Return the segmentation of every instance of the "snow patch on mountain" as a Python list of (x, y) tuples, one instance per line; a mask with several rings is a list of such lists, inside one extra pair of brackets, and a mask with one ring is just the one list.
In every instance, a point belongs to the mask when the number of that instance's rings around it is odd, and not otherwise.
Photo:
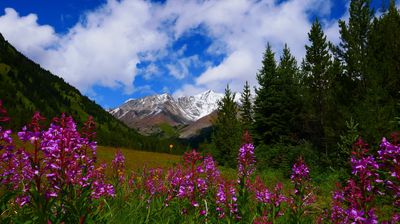
[(192, 96), (187, 96), (181, 97), (177, 99), (178, 103), (180, 106), (185, 112), (187, 116), (190, 120), (195, 121), (207, 115), (208, 115), (217, 109), (218, 105), (218, 101), (222, 99), (223, 98), (223, 94), (219, 93), (215, 93), (214, 91), (210, 90), (203, 93)]
[[(164, 94), (149, 96), (138, 99), (129, 99), (120, 106), (110, 111), (110, 113), (119, 119), (123, 119), (126, 116), (132, 116), (136, 118), (151, 116), (163, 112), (166, 110), (177, 116), (182, 117), (186, 120), (191, 121), (195, 121), (203, 117), (208, 115), (217, 109), (219, 100), (223, 98), (224, 94), (215, 92), (211, 90), (192, 96), (185, 96), (174, 99), (171, 95), (164, 93)], [(127, 113), (132, 111), (135, 113)], [(238, 99), (236, 95), (235, 100)]]

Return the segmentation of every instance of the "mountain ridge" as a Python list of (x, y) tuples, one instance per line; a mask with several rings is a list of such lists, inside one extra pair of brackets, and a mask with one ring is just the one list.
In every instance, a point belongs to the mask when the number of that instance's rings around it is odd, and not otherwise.
[[(135, 129), (144, 134), (152, 134), (157, 131), (157, 124), (166, 123), (178, 129), (183, 128), (186, 130), (198, 131), (196, 128), (187, 128), (189, 126), (202, 118), (211, 114), (217, 110), (219, 100), (223, 99), (223, 94), (215, 92), (212, 90), (207, 90), (207, 91), (191, 96), (174, 97), (167, 93), (153, 95), (135, 99), (128, 99), (120, 106), (109, 111), (112, 115), (120, 120), (130, 127)], [(203, 128), (211, 126), (211, 120), (208, 123), (203, 121), (201, 126), (197, 126)], [(183, 136), (192, 136), (192, 133), (187, 133)]]

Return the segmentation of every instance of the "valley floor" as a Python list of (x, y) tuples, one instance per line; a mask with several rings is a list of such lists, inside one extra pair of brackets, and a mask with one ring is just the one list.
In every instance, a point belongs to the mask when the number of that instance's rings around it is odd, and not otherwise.
[(127, 170), (135, 171), (141, 169), (145, 166), (149, 168), (163, 167), (163, 168), (172, 166), (172, 165), (177, 163), (181, 160), (181, 156), (163, 153), (140, 151), (124, 148), (118, 148), (102, 146), (98, 146), (97, 149), (98, 162), (101, 163), (105, 162), (110, 166), (115, 154), (117, 150), (121, 150), (126, 159), (125, 165)]

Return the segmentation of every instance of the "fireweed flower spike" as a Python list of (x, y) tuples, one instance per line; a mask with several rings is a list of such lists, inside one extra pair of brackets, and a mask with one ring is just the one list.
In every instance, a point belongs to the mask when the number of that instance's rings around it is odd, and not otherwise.
[(198, 167), (202, 167), (203, 172), (205, 175), (205, 179), (208, 185), (212, 186), (213, 187), (217, 186), (218, 182), (221, 177), (220, 172), (217, 167), (217, 165), (213, 158), (210, 156), (205, 156), (203, 161), (201, 165)]
[(394, 198), (394, 206), (400, 207), (400, 146), (395, 145), (388, 142), (386, 138), (383, 138), (380, 147), (382, 148), (378, 152), (379, 166), (381, 170), (385, 170), (388, 174), (384, 183), (385, 186), (390, 195)]
[(379, 171), (384, 171), (384, 177), (382, 183), (384, 186), (384, 190), (386, 194), (386, 200), (392, 201), (392, 206), (397, 209), (393, 211), (390, 222), (387, 223), (400, 223), (400, 161), (400, 148), (398, 136), (398, 132), (393, 134), (392, 135), (393, 143), (391, 143), (384, 137), (381, 142), (380, 149), (378, 153)]
[(215, 202), (216, 200), (216, 208), (218, 215), (219, 218), (222, 219), (228, 214), (229, 218), (233, 217), (234, 218), (239, 218), (238, 214), (238, 210), (237, 199), (235, 188), (233, 183), (228, 181), (221, 181), (221, 183), (219, 184), (217, 192)]
[[(254, 152), (254, 147), (252, 143), (244, 143), (239, 150), (237, 160), (238, 172), (237, 176), (238, 190), (238, 197), (239, 215), (242, 218), (246, 219), (246, 209), (249, 199), (249, 193), (250, 177), (254, 172), (256, 168), (256, 162)], [(246, 137), (246, 131), (244, 139), (250, 140), (249, 136)]]
[(283, 203), (287, 202), (287, 198), (283, 195), (282, 191), (282, 187), (283, 187), (282, 183), (277, 183), (272, 192), (266, 186), (259, 176), (257, 176), (254, 181), (251, 185), (251, 189), (253, 196), (258, 203), (257, 205), (259, 210), (261, 210), (261, 216), (256, 219), (255, 223), (274, 223), (280, 216), (284, 215), (283, 207)]
[(143, 171), (144, 175), (143, 176), (143, 184), (144, 188), (150, 195), (150, 199), (154, 197), (158, 194), (162, 194), (165, 190), (164, 179), (164, 170), (161, 168), (153, 168), (148, 170)]
[(333, 194), (331, 209), (329, 217), (333, 223), (379, 223), (375, 213), (375, 209), (372, 205), (376, 197), (381, 194), (375, 184), (381, 183), (380, 177), (377, 171), (379, 167), (375, 159), (372, 155), (368, 155), (368, 146), (360, 138), (354, 145), (351, 160), (352, 173), (353, 175), (342, 189), (340, 188), (335, 192)]
[[(8, 150), (1, 152), (0, 168), (1, 184), (6, 186), (15, 194), (15, 203), (20, 206), (29, 207), (34, 213), (41, 214), (39, 222), (47, 222), (51, 216), (61, 217), (72, 212), (68, 210), (68, 203), (73, 204), (75, 200), (83, 200), (78, 197), (84, 197), (85, 203), (80, 204), (82, 210), (90, 212), (91, 201), (101, 197), (114, 196), (114, 191), (113, 186), (106, 183), (106, 179), (103, 167), (96, 168), (94, 160), (95, 156), (96, 144), (80, 134), (77, 130), (76, 125), (72, 118), (64, 115), (58, 118), (55, 118), (48, 129), (43, 129), (40, 122), (44, 119), (39, 113), (35, 113), (30, 124), (22, 128), (18, 136), (23, 143), (32, 145), (34, 149), (32, 153), (22, 148), (14, 151), (14, 146), (10, 147), (6, 146)], [(4, 147), (5, 143), (11, 146), (10, 136), (10, 132), (4, 132), (0, 126), (0, 146)]]
[(291, 197), (292, 206), (291, 204), (292, 214), (293, 222), (297, 223), (301, 220), (303, 215), (307, 214), (310, 205), (315, 202), (315, 198), (312, 187), (310, 183), (310, 179), (309, 170), (308, 166), (305, 163), (301, 156), (297, 161), (292, 168), (292, 173), (290, 177), (291, 180), (294, 185), (294, 191)]
[[(5, 130), (0, 126), (0, 128), (0, 154), (2, 149), (6, 149), (9, 151), (13, 149), (14, 148), (12, 138), (11, 136), (12, 132), (11, 130)], [(10, 120), (7, 114), (7, 113), (6, 109), (2, 106), (2, 102), (0, 99), (0, 125), (1, 125), (2, 122), (7, 122)]]
[(120, 183), (124, 183), (125, 181), (125, 158), (121, 151), (119, 149), (115, 154), (115, 156), (113, 160), (112, 161), (112, 166), (114, 173), (114, 179), (116, 179)]
[(239, 150), (238, 159), (238, 178), (239, 184), (242, 178), (246, 178), (253, 174), (255, 170), (255, 162), (254, 148), (253, 144), (249, 143), (248, 144), (244, 144)]

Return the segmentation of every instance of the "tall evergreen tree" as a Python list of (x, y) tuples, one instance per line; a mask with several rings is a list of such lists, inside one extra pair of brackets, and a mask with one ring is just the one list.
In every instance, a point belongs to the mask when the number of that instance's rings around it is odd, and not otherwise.
[(355, 93), (360, 96), (365, 88), (365, 76), (367, 68), (367, 56), (368, 36), (371, 28), (371, 24), (374, 14), (370, 7), (370, 0), (351, 0), (349, 12), (350, 16), (348, 24), (344, 21), (340, 20), (339, 23), (341, 39), (337, 53), (344, 65), (346, 75), (351, 79), (354, 84)]
[(396, 104), (400, 96), (399, 88), (400, 82), (400, 15), (398, 10), (395, 5), (395, 1), (392, 0), (387, 11), (383, 13), (381, 17), (374, 20), (368, 41), (368, 72), (366, 78), (367, 89), (364, 100), (360, 104), (358, 111), (359, 121), (363, 136), (370, 141), (378, 141), (380, 135), (384, 135), (388, 136), (396, 127), (394, 122), (389, 122), (400, 113)]
[(291, 53), (289, 47), (285, 44), (282, 52), (282, 56), (280, 58), (280, 62), (278, 68), (278, 73), (281, 78), (287, 83), (291, 85), (295, 81), (298, 75), (298, 71), (297, 62), (295, 58)]
[(316, 19), (312, 26), (311, 30), (308, 35), (310, 44), (305, 46), (306, 50), (306, 55), (302, 65), (302, 69), (304, 77), (304, 83), (307, 89), (307, 98), (309, 111), (307, 111), (308, 116), (308, 130), (311, 134), (312, 140), (319, 148), (326, 148), (325, 129), (326, 111), (329, 104), (327, 103), (331, 79), (330, 75), (331, 61), (331, 56), (329, 52), (329, 45), (318, 19)]
[(251, 95), (250, 86), (248, 82), (246, 80), (240, 100), (241, 104), (240, 109), (239, 107), (241, 114), (241, 119), (243, 130), (248, 130), (251, 128), (253, 121), (253, 108), (251, 99)]
[(286, 44), (278, 67), (269, 43), (264, 54), (262, 67), (257, 76), (260, 87), (256, 91), (256, 96), (254, 108), (254, 118), (255, 120), (253, 129), (256, 142), (260, 144), (270, 144), (280, 142), (292, 142), (297, 139), (299, 127), (299, 114), (301, 106), (298, 90), (298, 80), (297, 82), (298, 72), (297, 63), (295, 59), (291, 54), (289, 49)]
[(399, 99), (400, 95), (399, 89), (400, 83), (400, 16), (399, 9), (396, 8), (395, 1), (391, 0), (388, 10), (379, 18), (375, 19), (369, 36), (368, 59), (368, 88), (376, 88), (373, 86), (381, 86), (385, 88), (390, 96), (391, 97)]
[(280, 103), (281, 107), (280, 112), (282, 121), (286, 123), (287, 131), (286, 135), (291, 141), (295, 140), (299, 137), (299, 133), (301, 128), (301, 120), (300, 115), (302, 104), (300, 96), (299, 81), (299, 72), (296, 59), (291, 53), (289, 47), (285, 44), (280, 61), (279, 65), (277, 68), (277, 75), (280, 80), (281, 101)]
[(213, 155), (219, 163), (219, 164), (231, 167), (234, 167), (236, 163), (236, 157), (238, 148), (239, 149), (241, 141), (241, 131), (240, 122), (238, 118), (238, 108), (236, 103), (234, 100), (236, 95), (230, 91), (229, 85), (226, 86), (224, 97), (218, 103), (218, 107), (217, 111), (218, 115), (216, 120), (214, 124), (214, 131), (213, 135), (212, 142), (214, 148), (212, 151)]
[(276, 102), (279, 97), (276, 92), (277, 86), (278, 85), (277, 78), (277, 67), (275, 59), (275, 55), (271, 48), (270, 44), (268, 44), (263, 56), (262, 67), (259, 71), (257, 75), (257, 79), (260, 87), (255, 89), (256, 95), (254, 106), (254, 125), (253, 129), (254, 133), (254, 139), (257, 144), (269, 144), (278, 139), (281, 133), (279, 125), (279, 119), (276, 118), (277, 109), (273, 108), (277, 106)]

